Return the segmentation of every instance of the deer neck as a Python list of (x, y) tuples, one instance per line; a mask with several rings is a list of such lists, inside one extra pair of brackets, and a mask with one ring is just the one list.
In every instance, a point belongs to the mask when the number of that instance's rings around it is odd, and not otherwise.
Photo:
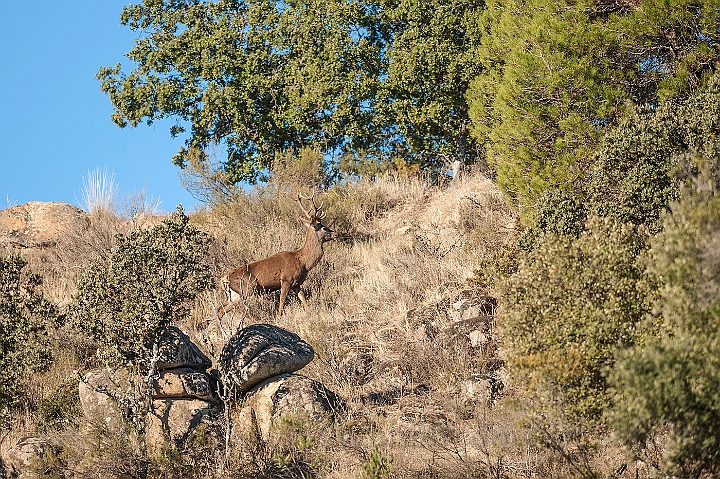
[(307, 270), (311, 269), (319, 262), (323, 255), (323, 248), (321, 240), (318, 238), (313, 229), (308, 229), (305, 243), (301, 249), (297, 251), (297, 256), (300, 262), (304, 264)]

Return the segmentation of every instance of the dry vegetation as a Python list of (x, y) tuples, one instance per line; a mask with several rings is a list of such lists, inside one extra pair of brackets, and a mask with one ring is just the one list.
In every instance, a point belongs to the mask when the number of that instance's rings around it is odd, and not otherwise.
[[(331, 188), (322, 195), (328, 215), (344, 238), (327, 245), (323, 261), (311, 272), (305, 286), (309, 300), (307, 309), (292, 297), (282, 318), (276, 318), (277, 296), (254, 298), (221, 320), (213, 315), (221, 297), (219, 290), (205, 296), (182, 327), (216, 361), (226, 336), (241, 324), (273, 323), (299, 334), (315, 348), (316, 359), (300, 373), (317, 380), (345, 399), (346, 407), (331, 424), (318, 424), (303, 418), (290, 418), (266, 440), (251, 435), (233, 445), (228, 456), (223, 446), (199, 437), (182, 456), (169, 454), (165, 462), (147, 465), (134, 451), (131, 439), (103, 437), (102, 428), (79, 428), (77, 422), (52, 423), (52, 417), (69, 417), (56, 411), (75, 405), (73, 371), (95, 367), (94, 344), (70, 331), (58, 328), (55, 339), (56, 360), (48, 372), (32, 378), (26, 412), (15, 417), (0, 445), (4, 449), (23, 436), (39, 432), (54, 435), (67, 449), (43, 466), (47, 477), (57, 477), (91, 457), (93, 466), (77, 477), (140, 477), (131, 471), (148, 470), (155, 477), (421, 477), (433, 478), (480, 477), (590, 477), (594, 470), (603, 477), (646, 476), (634, 465), (620, 475), (624, 458), (619, 451), (604, 449), (601, 439), (588, 448), (588, 438), (567, 425), (539, 428), (522, 405), (519, 389), (508, 382), (502, 367), (502, 346), (493, 315), (479, 319), (485, 335), (479, 344), (472, 344), (457, 326), (462, 317), (461, 300), (492, 295), (492, 291), (471, 281), (475, 268), (498, 251), (513, 233), (515, 217), (492, 182), (472, 173), (448, 189), (429, 188), (418, 177), (390, 177)], [(193, 222), (216, 238), (210, 259), (215, 277), (240, 264), (302, 245), (303, 236), (293, 195), (272, 185), (191, 215)], [(89, 230), (68, 231), (59, 247), (23, 250), (32, 270), (44, 276), (46, 295), (61, 306), (68, 302), (80, 274), (93, 262), (106, 258), (115, 234), (144, 226), (103, 211), (92, 215)]]

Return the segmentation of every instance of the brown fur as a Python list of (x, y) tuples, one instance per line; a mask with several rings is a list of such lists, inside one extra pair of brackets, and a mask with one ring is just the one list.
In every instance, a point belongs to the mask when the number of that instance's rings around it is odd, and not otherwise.
[[(306, 278), (309, 271), (319, 262), (323, 255), (323, 243), (336, 238), (336, 233), (321, 223), (324, 215), (320, 207), (315, 206), (314, 201), (312, 214), (305, 210), (298, 195), (297, 201), (308, 219), (301, 219), (307, 230), (305, 243), (301, 249), (297, 250), (280, 252), (265, 259), (244, 265), (231, 271), (222, 278), (228, 298), (217, 310), (218, 314), (222, 315), (231, 310), (238, 299), (245, 299), (254, 293), (264, 293), (280, 291), (280, 300), (278, 316), (282, 315), (283, 309), (288, 293), (292, 291), (297, 294), (302, 303), (306, 303), (305, 295), (300, 288)], [(233, 292), (240, 297), (233, 298)]]

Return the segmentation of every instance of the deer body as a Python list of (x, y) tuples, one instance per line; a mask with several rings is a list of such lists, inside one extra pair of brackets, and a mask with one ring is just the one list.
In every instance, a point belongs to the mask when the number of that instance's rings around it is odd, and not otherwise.
[(222, 280), (227, 294), (227, 301), (218, 308), (218, 314), (221, 315), (231, 310), (239, 299), (244, 299), (255, 293), (268, 293), (280, 290), (280, 300), (278, 316), (282, 314), (283, 309), (288, 293), (292, 291), (297, 294), (302, 303), (306, 304), (305, 294), (300, 289), (310, 270), (317, 265), (323, 255), (323, 243), (334, 239), (336, 235), (333, 231), (320, 222), (325, 216), (321, 209), (323, 205), (316, 207), (313, 200), (313, 214), (304, 209), (299, 196), (297, 200), (308, 219), (301, 219), (307, 230), (306, 240), (302, 248), (292, 251), (283, 251), (262, 260), (246, 264), (229, 272)]

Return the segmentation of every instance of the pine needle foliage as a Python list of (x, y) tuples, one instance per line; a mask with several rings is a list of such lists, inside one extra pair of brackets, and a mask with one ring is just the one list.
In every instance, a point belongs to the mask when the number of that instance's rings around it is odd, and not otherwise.
[(595, 155), (605, 135), (626, 118), (634, 105), (649, 105), (653, 109), (663, 101), (688, 98), (706, 85), (720, 56), (718, 22), (720, 7), (715, 0), (690, 1), (686, 0), (619, 2), (528, 0), (524, 1), (489, 0), (480, 22), (484, 33), (476, 50), (481, 72), (470, 84), (467, 94), (474, 137), (486, 147), (488, 162), (496, 168), (498, 185), (519, 205), (526, 222), (531, 219), (535, 202), (548, 189), (558, 189), (566, 193), (577, 193), (587, 181), (598, 159)]

